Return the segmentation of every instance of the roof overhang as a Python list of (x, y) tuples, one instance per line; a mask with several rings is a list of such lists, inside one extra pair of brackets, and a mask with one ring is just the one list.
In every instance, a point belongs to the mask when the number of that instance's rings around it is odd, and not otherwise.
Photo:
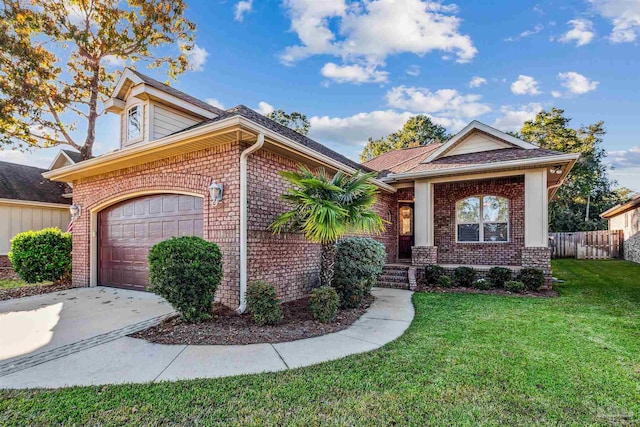
[(637, 195), (628, 202), (621, 204), (617, 205), (602, 213), (600, 215), (601, 218), (607, 219), (634, 209), (640, 206), (640, 195)]
[(0, 204), (7, 205), (5, 204), (14, 205), (29, 207), (33, 207), (59, 209), (69, 209), (70, 205), (71, 204), (35, 201), (25, 200), (12, 199), (0, 198)]
[[(264, 134), (266, 143), (271, 146), (295, 155), (296, 158), (307, 159), (317, 164), (335, 170), (341, 170), (349, 174), (356, 173), (356, 169), (323, 154), (317, 152), (299, 143), (248, 119), (239, 115), (226, 118), (144, 144), (123, 149), (97, 157), (72, 165), (43, 173), (44, 177), (54, 181), (69, 182), (111, 172), (117, 170), (139, 165), (177, 155), (196, 151), (224, 143), (239, 141), (255, 142), (259, 134)], [(372, 183), (387, 192), (393, 193), (397, 191), (394, 187), (378, 179), (371, 179)]]
[(75, 164), (75, 162), (66, 154), (64, 150), (60, 150), (56, 156), (51, 163), (48, 169), (51, 170), (57, 169), (63, 166), (61, 166), (61, 165), (67, 162), (71, 164)]

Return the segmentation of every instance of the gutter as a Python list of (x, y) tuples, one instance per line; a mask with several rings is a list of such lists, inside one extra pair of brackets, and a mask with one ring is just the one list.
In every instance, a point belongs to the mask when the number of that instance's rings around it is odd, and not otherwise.
[(247, 202), (248, 195), (247, 184), (247, 159), (249, 155), (261, 149), (264, 144), (264, 134), (260, 133), (257, 138), (257, 142), (243, 151), (240, 156), (240, 269), (239, 276), (240, 274), (239, 306), (236, 311), (241, 314), (246, 311), (247, 271), (247, 241), (248, 232), (247, 219), (248, 215)]

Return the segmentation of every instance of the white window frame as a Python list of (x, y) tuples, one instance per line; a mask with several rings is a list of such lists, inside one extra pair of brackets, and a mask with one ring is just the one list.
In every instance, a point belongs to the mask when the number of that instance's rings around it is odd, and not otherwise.
[[(125, 138), (126, 143), (129, 144), (141, 141), (144, 139), (144, 111), (143, 104), (134, 104), (127, 108), (124, 116)], [(134, 108), (138, 109), (140, 128), (140, 135), (134, 138), (129, 138), (129, 117), (130, 113)]]
[[(501, 244), (510, 243), (510, 212), (511, 208), (510, 199), (493, 194), (482, 194), (478, 195), (471, 195), (457, 200), (454, 206), (456, 243), (461, 244)], [(507, 239), (504, 241), (484, 241), (484, 227), (485, 221), (483, 220), (484, 200), (485, 197), (494, 197), (507, 200), (508, 206), (506, 223), (507, 225)], [(479, 198), (479, 222), (460, 222), (458, 219), (458, 203), (469, 198)], [(458, 225), (464, 225), (467, 224), (479, 224), (479, 241), (459, 241)], [(486, 223), (496, 223), (491, 220)]]

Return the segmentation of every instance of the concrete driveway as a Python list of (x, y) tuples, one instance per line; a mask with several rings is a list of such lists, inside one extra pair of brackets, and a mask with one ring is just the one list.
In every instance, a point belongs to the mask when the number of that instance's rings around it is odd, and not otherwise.
[(94, 288), (81, 288), (0, 302), (0, 375), (48, 361), (112, 340), (136, 330), (144, 329), (148, 324), (157, 322), (161, 318), (173, 312), (172, 308), (166, 301), (152, 293), (101, 287)]

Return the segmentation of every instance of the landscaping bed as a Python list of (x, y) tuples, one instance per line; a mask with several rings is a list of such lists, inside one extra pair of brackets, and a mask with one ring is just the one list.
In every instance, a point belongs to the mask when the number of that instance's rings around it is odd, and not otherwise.
[(416, 290), (418, 292), (454, 293), (484, 294), (510, 296), (533, 297), (558, 297), (558, 292), (551, 289), (543, 289), (536, 291), (511, 292), (504, 289), (492, 289), (482, 290), (474, 288), (460, 287), (453, 287), (447, 288), (435, 286), (419, 285)]
[(366, 311), (375, 298), (370, 294), (359, 308), (339, 310), (335, 320), (330, 323), (324, 323), (314, 320), (308, 307), (310, 299), (306, 298), (281, 304), (283, 314), (281, 322), (276, 325), (257, 325), (250, 314), (239, 315), (233, 310), (220, 304), (215, 304), (212, 319), (197, 323), (186, 323), (177, 315), (165, 320), (160, 324), (129, 336), (142, 339), (155, 343), (168, 344), (208, 345), (224, 345), (286, 342), (323, 335), (344, 330), (352, 324)]
[(52, 283), (47, 283), (29, 284), (17, 279), (0, 280), (0, 301), (37, 295), (62, 291), (77, 287), (70, 282), (72, 281), (62, 280)]

